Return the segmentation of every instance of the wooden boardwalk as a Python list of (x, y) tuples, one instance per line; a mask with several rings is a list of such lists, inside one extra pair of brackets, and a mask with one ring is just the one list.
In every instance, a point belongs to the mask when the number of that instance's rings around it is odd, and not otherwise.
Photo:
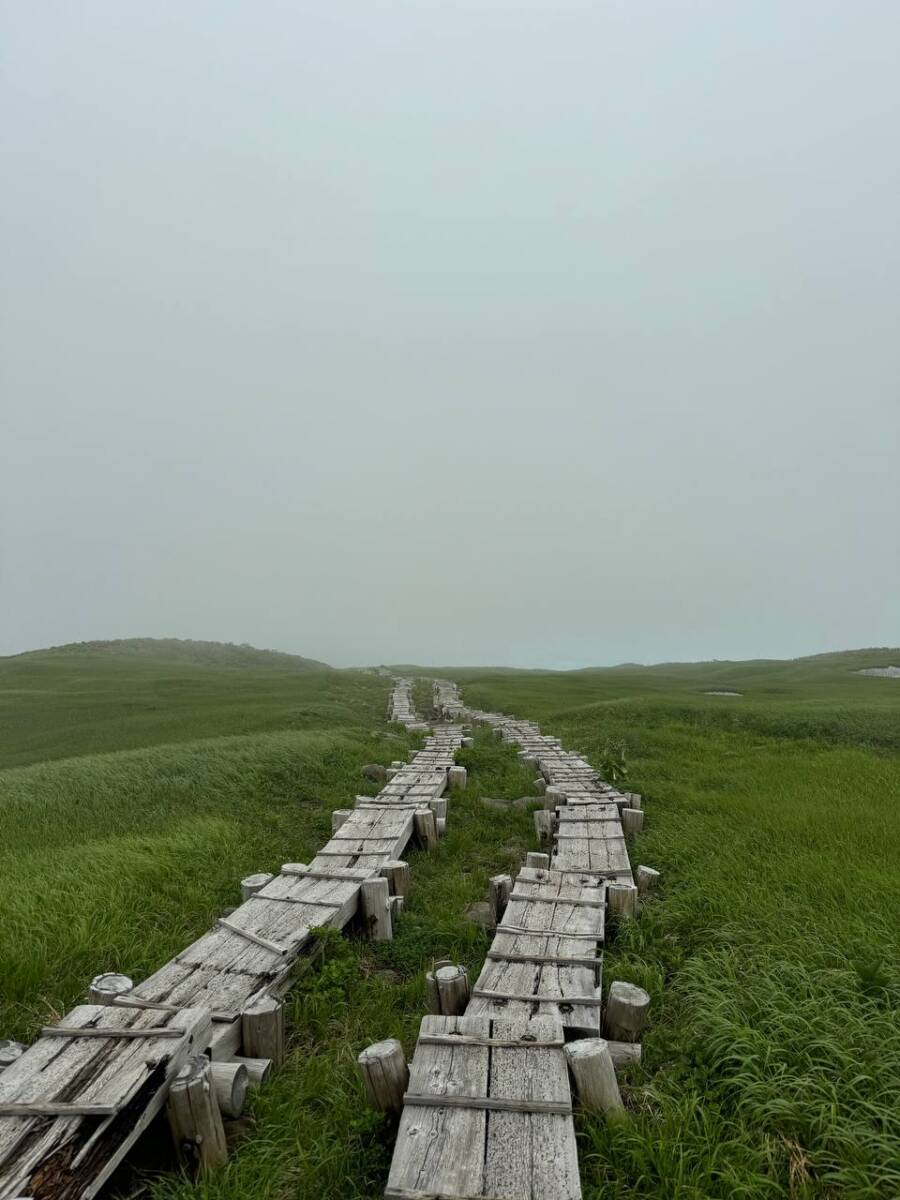
[(410, 1068), (410, 1079), (385, 1196), (391, 1200), (578, 1200), (581, 1196), (569, 1080), (563, 1048), (565, 1041), (600, 1035), (602, 954), (609, 884), (634, 888), (620, 814), (630, 799), (605, 783), (583, 758), (562, 749), (558, 739), (542, 735), (538, 726), (498, 714), (464, 709), (452, 684), (442, 685), (441, 709), (494, 727), (495, 735), (520, 746), (520, 756), (543, 775), (554, 818), (554, 838), (548, 867), (523, 867), (516, 879), (463, 1017), (425, 1017)]
[[(244, 1015), (283, 995), (315, 927), (342, 927), (362, 915), (361, 888), (396, 862), (411, 842), (432, 846), (446, 817), (448, 777), (463, 736), (460, 726), (438, 726), (409, 764), (399, 766), (377, 797), (357, 797), (355, 806), (309, 864), (286, 864), (243, 903), (171, 960), (110, 1005), (82, 1005), (59, 1021), (66, 1033), (45, 1031), (0, 1077), (0, 1199), (69, 1200), (93, 1196), (164, 1103), (172, 1080), (190, 1056), (205, 1053), (220, 1063), (246, 1050)], [(409, 681), (400, 681), (392, 693), (392, 713), (409, 712), (408, 728), (418, 727), (419, 720), (411, 708)], [(390, 936), (390, 911), (380, 917), (381, 936)]]

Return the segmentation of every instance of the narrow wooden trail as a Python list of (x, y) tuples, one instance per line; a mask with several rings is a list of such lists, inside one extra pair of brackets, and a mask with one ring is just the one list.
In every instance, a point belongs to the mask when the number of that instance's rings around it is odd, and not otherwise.
[(385, 1197), (394, 1200), (576, 1200), (581, 1197), (571, 1095), (565, 1045), (573, 1039), (599, 1038), (602, 1026), (602, 952), (607, 908), (636, 914), (636, 893), (620, 813), (640, 801), (607, 785), (581, 756), (564, 750), (557, 739), (542, 734), (537, 724), (464, 707), (454, 685), (440, 680), (436, 692), (443, 710), (493, 727), (495, 736), (520, 746), (520, 756), (543, 776), (552, 853), (529, 855), (513, 886), (499, 878), (498, 922), (491, 948), (462, 1015), (434, 1015), (424, 1018), (412, 1063)]

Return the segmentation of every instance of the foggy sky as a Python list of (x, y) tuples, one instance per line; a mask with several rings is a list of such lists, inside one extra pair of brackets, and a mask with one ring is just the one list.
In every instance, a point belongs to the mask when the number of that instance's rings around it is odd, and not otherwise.
[(565, 666), (637, 660), (778, 656), (900, 641), (897, 460), (900, 441), (900, 10), (894, 0), (616, 0), (327, 0), (140, 0), (3, 0), (2, 12), (2, 402), (0, 437), (0, 654), (92, 637), (175, 636), (245, 641), (347, 664), (403, 661)]

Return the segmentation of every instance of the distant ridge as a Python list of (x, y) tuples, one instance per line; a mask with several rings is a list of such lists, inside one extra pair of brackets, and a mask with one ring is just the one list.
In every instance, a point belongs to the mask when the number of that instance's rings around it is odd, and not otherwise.
[(173, 638), (130, 638), (124, 639), (84, 641), (30, 651), (7, 657), (19, 659), (38, 656), (67, 657), (122, 657), (164, 660), (236, 667), (275, 666), (297, 670), (333, 670), (328, 663), (279, 651), (261, 649), (245, 644)]

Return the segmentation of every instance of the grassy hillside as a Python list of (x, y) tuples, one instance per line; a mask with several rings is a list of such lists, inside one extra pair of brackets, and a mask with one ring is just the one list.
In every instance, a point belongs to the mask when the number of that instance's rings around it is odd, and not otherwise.
[[(857, 667), (900, 661), (897, 650), (825, 656), (792, 662), (691, 664), (535, 676), (518, 672), (460, 673), (471, 702), (533, 718), (599, 763), (608, 739), (623, 739), (629, 748), (630, 786), (646, 795), (647, 824), (633, 859), (663, 870), (664, 891), (607, 959), (606, 980), (625, 977), (649, 988), (654, 1000), (642, 1085), (631, 1097), (635, 1118), (621, 1129), (581, 1120), (581, 1147), (590, 1197), (895, 1197), (900, 1194), (900, 704), (898, 681), (852, 675)], [(742, 690), (742, 697), (705, 696), (705, 689)]]

